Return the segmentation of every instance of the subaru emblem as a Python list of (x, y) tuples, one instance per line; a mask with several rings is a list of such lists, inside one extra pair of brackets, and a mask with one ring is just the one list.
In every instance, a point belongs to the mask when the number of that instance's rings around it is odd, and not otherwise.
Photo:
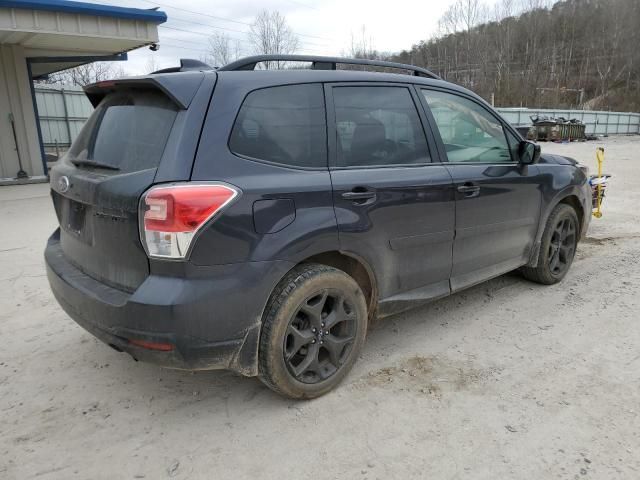
[(61, 176), (58, 180), (58, 188), (61, 193), (65, 193), (69, 190), (70, 186), (70, 182), (68, 177), (66, 176)]

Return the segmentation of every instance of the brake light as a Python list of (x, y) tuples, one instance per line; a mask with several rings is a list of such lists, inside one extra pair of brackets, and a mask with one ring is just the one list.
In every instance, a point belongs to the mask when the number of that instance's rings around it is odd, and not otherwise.
[(149, 257), (184, 259), (188, 254), (193, 238), (202, 227), (212, 218), (223, 210), (240, 192), (236, 189), (226, 184), (193, 184), (189, 183), (154, 187), (145, 193), (141, 200), (141, 210), (140, 215), (142, 240)]

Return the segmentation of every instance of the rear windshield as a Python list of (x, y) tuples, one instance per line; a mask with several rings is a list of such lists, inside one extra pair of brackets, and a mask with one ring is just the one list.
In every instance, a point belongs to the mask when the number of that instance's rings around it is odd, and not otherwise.
[(159, 92), (154, 91), (126, 90), (107, 95), (88, 120), (67, 155), (68, 160), (75, 163), (82, 168), (112, 167), (124, 173), (154, 168), (158, 166), (177, 113), (177, 108), (171, 100)]

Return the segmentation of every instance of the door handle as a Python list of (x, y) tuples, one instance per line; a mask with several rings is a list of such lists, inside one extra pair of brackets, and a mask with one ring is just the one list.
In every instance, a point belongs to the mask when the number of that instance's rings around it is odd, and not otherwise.
[(368, 190), (356, 188), (354, 190), (347, 192), (342, 193), (342, 198), (349, 200), (358, 205), (364, 205), (372, 203), (376, 200), (377, 196), (375, 191)]
[(467, 182), (457, 187), (458, 192), (463, 193), (466, 198), (469, 198), (478, 196), (480, 192), (480, 187), (470, 182)]

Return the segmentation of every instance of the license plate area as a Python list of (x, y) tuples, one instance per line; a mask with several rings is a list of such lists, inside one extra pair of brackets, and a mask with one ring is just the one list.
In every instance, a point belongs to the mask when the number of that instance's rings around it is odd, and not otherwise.
[(63, 201), (61, 226), (65, 231), (86, 244), (91, 244), (92, 236), (91, 226), (87, 219), (90, 217), (90, 207), (70, 199), (65, 198)]

